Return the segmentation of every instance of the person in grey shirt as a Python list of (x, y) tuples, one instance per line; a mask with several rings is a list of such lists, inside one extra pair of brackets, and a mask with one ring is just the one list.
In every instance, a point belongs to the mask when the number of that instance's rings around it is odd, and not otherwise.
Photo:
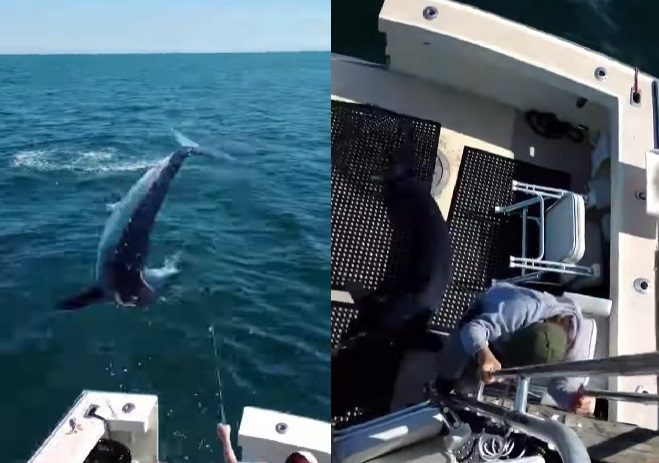
[[(584, 360), (589, 357), (589, 334), (582, 329), (583, 319), (580, 308), (568, 299), (508, 283), (498, 283), (484, 293), (464, 315), (455, 331), (451, 334), (438, 359), (439, 374), (437, 380), (438, 387), (445, 392), (454, 388), (461, 390), (474, 388), (479, 379), (487, 384), (493, 382), (492, 372), (507, 367), (566, 361)], [(581, 414), (594, 414), (595, 398), (583, 396), (581, 391), (586, 378), (559, 378), (552, 379), (548, 386), (547, 393), (560, 408)]]

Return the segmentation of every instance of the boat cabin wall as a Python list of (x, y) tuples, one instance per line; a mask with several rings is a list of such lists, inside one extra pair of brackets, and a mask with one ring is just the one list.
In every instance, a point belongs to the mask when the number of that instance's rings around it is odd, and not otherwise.
[[(587, 126), (593, 135), (609, 125), (610, 110), (617, 107), (615, 99), (596, 90), (498, 52), (451, 37), (422, 29), (399, 24), (387, 26), (387, 52), (390, 69), (484, 97), (513, 107), (521, 111), (534, 110), (555, 113), (559, 119)], [(581, 98), (588, 99), (585, 105), (578, 104)]]

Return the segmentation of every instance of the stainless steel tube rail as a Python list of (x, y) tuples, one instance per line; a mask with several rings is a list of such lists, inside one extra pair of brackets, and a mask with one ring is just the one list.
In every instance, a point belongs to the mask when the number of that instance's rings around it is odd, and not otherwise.
[(627, 401), (639, 403), (654, 404), (659, 403), (659, 395), (655, 394), (645, 393), (621, 392), (593, 389), (584, 389), (584, 394), (591, 397), (621, 401)]
[(554, 445), (564, 463), (582, 463), (591, 461), (586, 448), (576, 433), (565, 424), (514, 411), (509, 411), (493, 404), (480, 402), (473, 399), (452, 395), (445, 400), (446, 405), (470, 410), (492, 419), (503, 421), (513, 428), (537, 438), (543, 441)]
[(599, 359), (546, 364), (534, 365), (521, 367), (505, 368), (493, 373), (494, 377), (498, 379), (519, 377), (520, 376), (532, 378), (550, 378), (558, 376), (565, 377), (594, 376), (620, 376), (653, 375), (659, 373), (659, 352), (654, 352), (619, 356)]

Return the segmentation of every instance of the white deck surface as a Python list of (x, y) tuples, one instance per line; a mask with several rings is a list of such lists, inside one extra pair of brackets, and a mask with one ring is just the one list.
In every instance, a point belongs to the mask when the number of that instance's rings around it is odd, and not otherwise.
[[(330, 463), (331, 457), (331, 423), (280, 412), (253, 407), (244, 407), (237, 439), (243, 451), (243, 459), (249, 461), (269, 462), (284, 461), (288, 455), (295, 451), (304, 450), (312, 453), (319, 463)], [(284, 432), (277, 431), (277, 425), (285, 424)]]
[[(103, 421), (95, 417), (85, 416), (92, 405), (98, 406), (96, 414), (107, 420), (108, 428), (113, 434), (112, 438), (128, 446), (134, 460), (139, 462), (158, 461), (158, 400), (156, 395), (120, 393), (97, 391), (84, 391), (56, 426), (52, 433), (30, 459), (28, 463), (75, 463), (84, 461), (99, 439), (106, 434), (106, 428)], [(124, 409), (124, 404), (132, 403), (132, 409)], [(70, 427), (70, 420), (74, 420), (75, 428)]]

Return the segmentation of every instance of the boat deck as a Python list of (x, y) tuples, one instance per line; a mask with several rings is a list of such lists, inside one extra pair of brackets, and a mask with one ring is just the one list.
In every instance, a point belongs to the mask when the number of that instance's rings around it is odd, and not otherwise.
[[(540, 172), (563, 172), (569, 180), (568, 184), (552, 185), (550, 180), (544, 185), (563, 187), (579, 193), (586, 193), (591, 171), (592, 144), (587, 139), (580, 143), (565, 139), (548, 139), (534, 133), (526, 122), (522, 113), (513, 107), (466, 92), (425, 82), (412, 77), (390, 72), (381, 67), (349, 58), (334, 56), (332, 66), (332, 100), (371, 105), (402, 115), (435, 122), (441, 125), (437, 142), (437, 165), (430, 189), (444, 216), (451, 222), (451, 209), (459, 181), (460, 166), (467, 151), (481, 151), (540, 168)], [(350, 304), (334, 301), (333, 306), (332, 329), (333, 346), (337, 344), (342, 332), (350, 324), (346, 313)], [(609, 335), (608, 319), (597, 317), (597, 336), (595, 357), (608, 357)], [(349, 411), (350, 417), (335, 417), (335, 423), (350, 424), (357, 419), (358, 412)], [(606, 380), (594, 380), (593, 387), (606, 388)], [(445, 332), (451, 323), (436, 324), (435, 328)], [(410, 377), (409, 386), (420, 383), (419, 378)], [(427, 370), (418, 363), (410, 371)], [(511, 244), (508, 237), (501, 245), (507, 249)], [(371, 417), (367, 412), (362, 419)], [(333, 285), (333, 290), (341, 290)]]
[[(587, 125), (594, 134), (599, 129), (609, 130), (604, 151), (610, 154), (610, 175), (603, 178), (610, 189), (610, 220), (603, 219), (602, 230), (608, 231), (609, 290), (612, 307), (610, 312), (608, 354), (616, 356), (657, 350), (656, 275), (657, 229), (657, 190), (653, 180), (659, 136), (657, 116), (659, 110), (658, 81), (653, 77), (602, 54), (464, 4), (449, 0), (386, 0), (379, 15), (379, 30), (386, 35), (387, 69), (394, 74), (391, 78), (377, 79), (376, 67), (354, 73), (335, 62), (333, 68), (333, 94), (344, 98), (376, 104), (430, 120), (440, 120), (447, 129), (471, 136), (470, 122), (493, 127), (477, 128), (475, 136), (485, 142), (524, 155), (524, 150), (517, 151), (514, 144), (516, 115), (475, 113), (465, 109), (496, 107), (494, 100), (525, 110), (533, 108), (557, 114), (562, 119)], [(659, 407), (625, 402), (609, 402), (609, 419), (657, 429)], [(657, 392), (657, 375), (608, 378), (610, 390), (625, 392), (641, 389), (650, 393)], [(466, 97), (484, 100), (470, 105), (466, 103)], [(426, 16), (426, 7), (437, 14)], [(450, 106), (457, 116), (447, 113)], [(361, 78), (366, 74), (376, 79)]]

